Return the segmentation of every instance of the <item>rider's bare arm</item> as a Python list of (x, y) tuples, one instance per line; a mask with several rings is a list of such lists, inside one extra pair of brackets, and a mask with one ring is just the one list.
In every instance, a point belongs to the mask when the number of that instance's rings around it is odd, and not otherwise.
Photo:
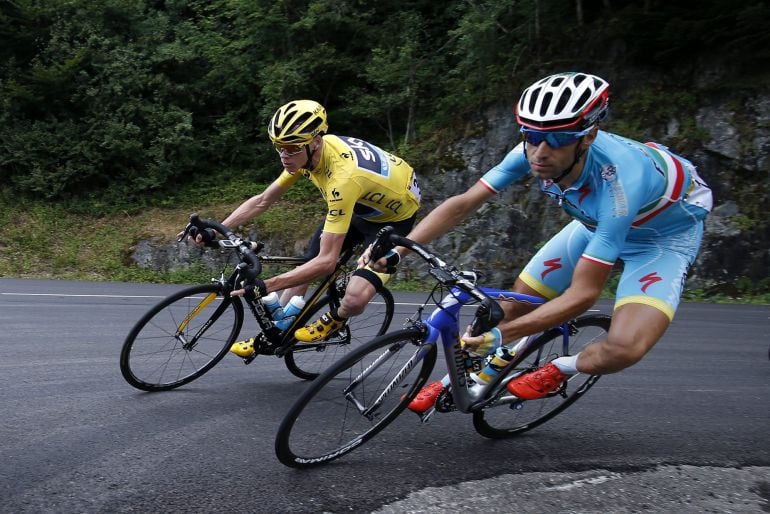
[[(447, 199), (434, 209), (408, 234), (407, 238), (422, 244), (426, 244), (439, 237), (462, 222), (468, 215), (476, 211), (483, 203), (494, 197), (496, 193), (487, 188), (482, 182), (476, 182), (473, 186), (464, 192)], [(399, 247), (399, 253), (405, 254), (408, 250)]]
[(293, 269), (287, 272), (265, 280), (268, 292), (281, 290), (300, 285), (309, 283), (313, 280), (330, 274), (334, 271), (341, 252), (342, 247), (346, 234), (340, 234), (327, 232), (323, 232), (320, 241), (320, 251), (318, 255), (304, 264)]
[(263, 192), (252, 197), (245, 201), (230, 214), (222, 223), (224, 225), (232, 229), (244, 224), (265, 211), (282, 196), (288, 188), (280, 185), (277, 181), (273, 181)]
[[(511, 320), (505, 320), (498, 325), (502, 335), (502, 341), (507, 342), (542, 331), (571, 319), (583, 313), (594, 305), (601, 293), (604, 285), (612, 270), (612, 267), (583, 259), (581, 259), (575, 268), (571, 285), (562, 295), (550, 300), (538, 308), (529, 313)], [(483, 336), (463, 338), (467, 345), (474, 348), (483, 342)]]
[[(447, 199), (434, 209), (412, 229), (407, 238), (422, 244), (426, 244), (446, 233), (451, 229), (458, 225), (469, 215), (474, 212), (484, 203), (495, 196), (496, 194), (479, 181), (463, 193), (451, 197)], [(385, 258), (372, 265), (374, 270), (382, 273), (385, 269)], [(369, 263), (369, 249), (367, 249), (359, 260), (359, 265)], [(410, 252), (406, 248), (398, 247), (397, 251), (403, 256)]]

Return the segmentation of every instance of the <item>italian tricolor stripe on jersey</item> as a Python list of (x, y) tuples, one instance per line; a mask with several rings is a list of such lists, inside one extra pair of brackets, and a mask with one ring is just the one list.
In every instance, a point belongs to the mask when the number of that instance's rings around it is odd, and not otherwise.
[(661, 213), (661, 212), (680, 199), (684, 187), (686, 175), (681, 162), (666, 151), (654, 143), (645, 143), (652, 151), (648, 151), (658, 164), (658, 168), (663, 171), (666, 182), (666, 189), (659, 200), (645, 207), (638, 213), (631, 226), (638, 226)]
[(487, 182), (483, 177), (479, 179), (479, 182), (484, 186), (491, 192), (498, 194), (501, 192), (495, 188), (488, 182)]
[(611, 267), (615, 264), (613, 262), (586, 254), (581, 254), (581, 258), (594, 263), (609, 267)]

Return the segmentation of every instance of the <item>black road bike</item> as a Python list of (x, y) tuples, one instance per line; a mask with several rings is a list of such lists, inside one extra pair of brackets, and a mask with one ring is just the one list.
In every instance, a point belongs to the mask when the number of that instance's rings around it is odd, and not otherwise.
[(304, 258), (260, 255), (264, 244), (241, 237), (214, 220), (203, 220), (193, 214), (179, 241), (185, 240), (192, 227), (201, 230), (211, 228), (223, 236), (215, 244), (236, 253), (239, 262), (228, 274), (224, 272), (210, 283), (186, 288), (163, 299), (140, 319), (126, 337), (120, 356), (120, 366), (123, 377), (132, 386), (145, 391), (169, 390), (191, 382), (212, 369), (227, 353), (240, 334), (244, 318), (244, 302), (253, 315), (259, 329), (254, 339), (255, 354), (243, 360), (248, 365), (258, 354), (282, 357), (289, 371), (301, 379), (312, 380), (329, 365), (343, 356), (355, 346), (387, 331), (394, 313), (394, 301), (391, 293), (384, 288), (370, 301), (364, 313), (351, 319), (345, 326), (322, 341), (311, 343), (298, 342), (293, 336), (294, 332), (332, 307), (339, 306), (352, 271), (348, 264), (356, 249), (346, 250), (341, 256), (333, 273), (323, 279), (308, 297), (304, 308), (284, 332), (278, 328), (264, 304), (258, 298), (254, 300), (230, 296), (231, 291), (241, 288), (243, 281), (253, 280), (261, 274), (263, 264), (298, 266), (305, 262)]

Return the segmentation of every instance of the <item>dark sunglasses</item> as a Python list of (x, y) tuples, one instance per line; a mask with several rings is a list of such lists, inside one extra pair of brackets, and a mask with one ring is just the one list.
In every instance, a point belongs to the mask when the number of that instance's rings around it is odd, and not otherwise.
[(275, 143), (274, 146), (275, 149), (279, 154), (289, 156), (293, 156), (298, 154), (304, 150), (306, 144), (301, 145), (293, 144), (279, 144)]
[(520, 131), (523, 141), (534, 146), (539, 146), (544, 140), (548, 146), (555, 149), (570, 145), (576, 142), (582, 137), (588, 134), (592, 127), (579, 132), (540, 131), (521, 127)]

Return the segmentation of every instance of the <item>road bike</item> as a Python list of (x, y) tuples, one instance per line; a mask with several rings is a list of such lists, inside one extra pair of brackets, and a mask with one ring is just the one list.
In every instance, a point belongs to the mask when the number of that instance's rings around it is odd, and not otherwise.
[(240, 237), (215, 220), (202, 220), (194, 213), (179, 240), (184, 241), (193, 226), (199, 230), (211, 228), (225, 237), (213, 243), (221, 248), (234, 251), (239, 261), (226, 277), (227, 268), (211, 283), (186, 288), (165, 298), (146, 313), (135, 325), (126, 337), (120, 356), (120, 366), (123, 377), (131, 385), (144, 391), (165, 391), (189, 383), (206, 373), (224, 357), (238, 337), (244, 320), (244, 302), (254, 316), (259, 332), (254, 338), (255, 354), (243, 360), (248, 365), (257, 355), (272, 355), (282, 357), (288, 370), (297, 377), (308, 380), (315, 378), (325, 367), (345, 354), (357, 343), (362, 343), (387, 331), (394, 313), (394, 301), (391, 293), (383, 287), (367, 306), (363, 314), (352, 318), (345, 326), (322, 341), (311, 343), (298, 342), (293, 335), (296, 330), (332, 307), (339, 306), (352, 271), (346, 264), (354, 254), (355, 248), (344, 250), (333, 273), (323, 279), (309, 296), (304, 307), (285, 331), (279, 330), (262, 300), (229, 296), (232, 290), (241, 289), (241, 284), (260, 275), (263, 264), (297, 266), (307, 261), (303, 258), (259, 255), (265, 244)]
[[(554, 392), (541, 399), (526, 402), (508, 392), (505, 385), (513, 378), (536, 369), (557, 357), (577, 353), (593, 342), (606, 338), (611, 318), (601, 314), (586, 314), (538, 334), (522, 338), (510, 348), (515, 357), (487, 385), (473, 384), (468, 371), (484, 366), (484, 358), (469, 367), (467, 354), (460, 344), (460, 309), (465, 305), (478, 304), (471, 325), (473, 335), (487, 331), (502, 319), (504, 313), (498, 302), (522, 302), (535, 306), (544, 302), (541, 298), (476, 285), (475, 274), (457, 270), (418, 244), (401, 236), (382, 234), (393, 244), (411, 249), (428, 263), (430, 275), (438, 282), (429, 297), (403, 329), (380, 336), (353, 351), (323, 372), (295, 401), (280, 425), (275, 443), (276, 456), (284, 465), (303, 468), (330, 462), (360, 448), (399, 416), (430, 378), (440, 348), (443, 352), (450, 384), (438, 398), (433, 408), (418, 417), (423, 423), (436, 413), (460, 412), (473, 415), (474, 430), (487, 438), (503, 438), (516, 436), (548, 421), (574, 403), (594, 385), (599, 375), (574, 374)], [(437, 306), (427, 320), (422, 320), (422, 312), (429, 302)]]

